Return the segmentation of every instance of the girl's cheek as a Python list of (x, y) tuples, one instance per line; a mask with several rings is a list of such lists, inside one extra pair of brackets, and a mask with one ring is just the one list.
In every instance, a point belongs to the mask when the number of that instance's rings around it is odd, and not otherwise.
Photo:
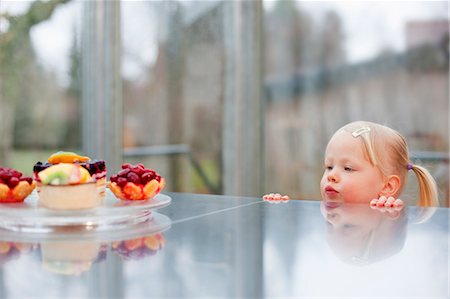
[(324, 174), (323, 177), (321, 179), (320, 183), (320, 187), (321, 191), (325, 186), (327, 181), (326, 178), (326, 177)]
[(344, 202), (353, 203), (359, 203), (364, 200), (361, 198), (365, 196), (364, 195), (365, 191), (360, 188), (362, 187), (355, 184), (350, 181), (348, 181), (345, 185), (343, 189), (341, 191), (342, 197), (343, 195)]

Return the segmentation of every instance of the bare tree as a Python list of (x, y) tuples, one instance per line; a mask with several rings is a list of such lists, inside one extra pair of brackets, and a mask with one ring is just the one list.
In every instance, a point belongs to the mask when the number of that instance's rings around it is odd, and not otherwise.
[(36, 1), (31, 4), (27, 12), (21, 15), (11, 15), (7, 13), (0, 14), (0, 20), (9, 24), (8, 29), (4, 32), (0, 32), (0, 133), (0, 164), (3, 165), (8, 162), (8, 156), (13, 143), (13, 130), (15, 107), (21, 98), (22, 88), (25, 83), (22, 77), (32, 66), (35, 60), (33, 49), (31, 44), (30, 31), (33, 26), (42, 22), (50, 18), (57, 6), (71, 0), (52, 0), (50, 1)]

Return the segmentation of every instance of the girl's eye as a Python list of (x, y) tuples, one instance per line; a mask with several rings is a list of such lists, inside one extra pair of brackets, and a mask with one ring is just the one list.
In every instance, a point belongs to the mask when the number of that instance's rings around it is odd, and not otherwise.
[(345, 167), (344, 170), (348, 172), (354, 171), (353, 170), (353, 169), (349, 167)]
[(333, 168), (333, 166), (328, 166), (330, 165), (327, 166), (326, 164), (325, 169), (328, 170), (332, 170)]

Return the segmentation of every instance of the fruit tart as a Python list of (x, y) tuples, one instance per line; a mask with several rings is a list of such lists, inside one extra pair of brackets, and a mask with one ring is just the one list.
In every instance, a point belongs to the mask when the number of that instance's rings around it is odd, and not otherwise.
[(53, 154), (48, 158), (46, 162), (37, 162), (34, 166), (33, 171), (34, 175), (34, 179), (38, 182), (38, 189), (39, 191), (40, 181), (38, 174), (41, 171), (53, 165), (56, 165), (62, 163), (76, 164), (81, 166), (87, 170), (92, 178), (96, 183), (98, 191), (101, 196), (105, 196), (106, 182), (106, 166), (105, 161), (101, 160), (94, 160), (90, 158), (85, 156), (81, 156), (73, 152), (60, 151)]
[(51, 209), (64, 210), (72, 210), (93, 208), (99, 206), (102, 197), (98, 194), (96, 183), (87, 170), (80, 165), (69, 163), (60, 163), (46, 168), (37, 174), (40, 183), (40, 188), (38, 193), (39, 197), (39, 203), (43, 206)]
[(145, 168), (145, 166), (140, 163), (136, 165), (126, 163), (122, 165), (122, 169), (116, 174), (110, 177), (110, 182), (107, 184), (110, 189), (119, 199), (126, 200), (141, 200), (150, 199), (157, 195), (165, 186), (165, 180), (154, 170)]
[(19, 171), (10, 168), (0, 167), (0, 203), (6, 203), (23, 202), (26, 197), (32, 192), (36, 185), (32, 178), (25, 176)]
[(116, 253), (125, 260), (138, 260), (146, 256), (155, 254), (165, 246), (165, 240), (163, 234), (159, 233), (152, 235), (133, 239), (121, 241), (117, 241), (112, 243), (112, 251)]

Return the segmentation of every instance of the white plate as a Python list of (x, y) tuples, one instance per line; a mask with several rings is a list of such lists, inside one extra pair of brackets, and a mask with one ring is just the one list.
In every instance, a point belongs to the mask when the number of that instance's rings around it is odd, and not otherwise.
[(16, 231), (0, 228), (0, 241), (24, 243), (37, 244), (37, 243), (74, 241), (103, 243), (115, 241), (119, 241), (132, 239), (164, 232), (171, 228), (171, 220), (166, 216), (152, 211), (152, 218), (134, 225), (127, 225), (120, 227), (113, 225), (114, 229), (108, 229), (98, 230), (80, 226), (76, 227), (66, 226), (49, 232), (44, 230), (28, 229), (20, 231)]
[(169, 205), (172, 199), (168, 196), (163, 194), (158, 194), (152, 199), (141, 201), (125, 201), (117, 199), (108, 188), (105, 197), (99, 207), (92, 209), (63, 211), (53, 210), (40, 206), (36, 191), (26, 198), (23, 203), (4, 204), (0, 204), (0, 227), (8, 230), (30, 232), (50, 232), (69, 228), (83, 227), (83, 229), (100, 230), (109, 230), (140, 223), (151, 219), (152, 215), (151, 211)]

